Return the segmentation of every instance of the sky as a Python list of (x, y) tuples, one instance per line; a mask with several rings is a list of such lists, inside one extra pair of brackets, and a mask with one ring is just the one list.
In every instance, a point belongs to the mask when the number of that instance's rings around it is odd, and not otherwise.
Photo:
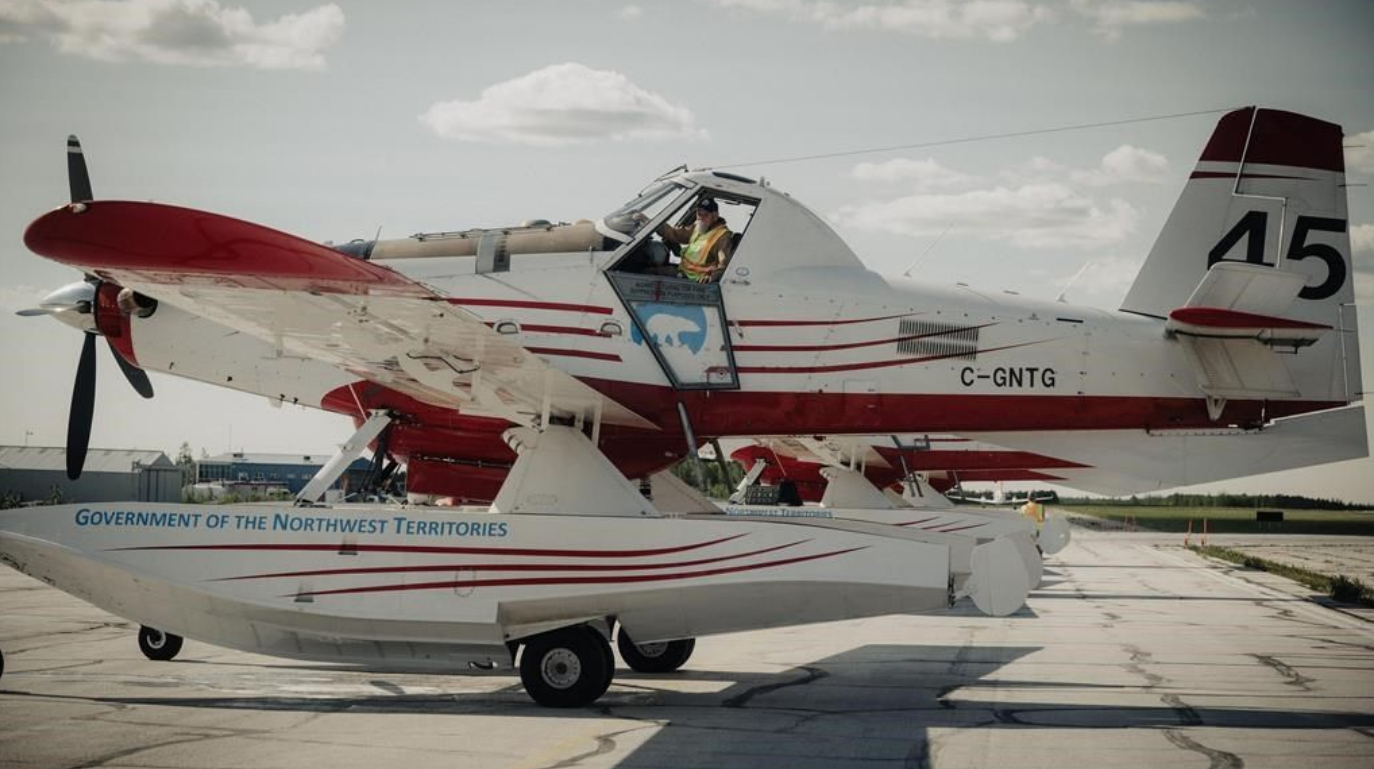
[[(1222, 110), (1252, 104), (1301, 112), (1343, 125), (1366, 382), (1374, 382), (1374, 311), (1374, 90), (1374, 3), (1266, 0), (909, 0), (889, 3), (806, 0), (678, 0), (674, 2), (236, 2), (232, 0), (0, 0), (0, 362), (0, 444), (62, 445), (80, 335), (50, 320), (13, 315), (78, 274), (27, 252), (21, 238), (28, 221), (66, 201), (65, 136), (81, 136), (97, 198), (150, 199), (216, 211), (322, 241), (512, 224), (535, 218), (569, 221), (603, 215), (675, 165), (728, 167), (767, 179), (825, 217), (874, 271), (946, 284), (957, 282), (1039, 298), (1117, 308)], [(137, 398), (102, 351), (92, 446), (221, 452), (230, 449), (321, 454), (349, 437), (346, 419), (154, 374), (155, 401)], [(1374, 503), (1374, 459), (1208, 486), (1228, 490), (1303, 493)], [(958, 141), (1102, 123), (1116, 125), (975, 141)]]

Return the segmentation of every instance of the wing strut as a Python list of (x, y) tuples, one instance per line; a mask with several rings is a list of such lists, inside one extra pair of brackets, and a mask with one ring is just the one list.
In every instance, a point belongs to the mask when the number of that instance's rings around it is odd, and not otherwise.
[(688, 454), (692, 460), (699, 490), (706, 494), (710, 491), (705, 470), (698, 453), (698, 445), (690, 419), (683, 403), (679, 400), (677, 407), (687, 442)]
[(386, 411), (373, 411), (369, 417), (347, 442), (341, 445), (338, 452), (324, 465), (296, 497), (296, 506), (308, 506), (318, 502), (330, 486), (341, 477), (351, 463), (360, 456), (372, 440), (376, 438), (393, 419)]

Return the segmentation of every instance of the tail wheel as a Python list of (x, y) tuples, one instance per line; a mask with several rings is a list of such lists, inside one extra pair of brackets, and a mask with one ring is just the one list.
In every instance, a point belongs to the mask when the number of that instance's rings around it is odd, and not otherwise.
[(150, 660), (165, 661), (171, 660), (176, 657), (183, 645), (183, 637), (144, 626), (140, 630), (138, 636), (139, 647), (143, 654)]
[(622, 626), (619, 631), (617, 639), (617, 647), (624, 662), (634, 671), (644, 673), (663, 673), (675, 671), (687, 662), (694, 650), (696, 640), (691, 638), (672, 641), (636, 644)]
[(525, 642), (520, 662), (520, 676), (525, 689), (534, 701), (546, 707), (568, 708), (585, 706), (597, 700), (610, 685), (614, 672), (609, 644), (601, 633), (585, 626), (575, 626), (537, 635)]

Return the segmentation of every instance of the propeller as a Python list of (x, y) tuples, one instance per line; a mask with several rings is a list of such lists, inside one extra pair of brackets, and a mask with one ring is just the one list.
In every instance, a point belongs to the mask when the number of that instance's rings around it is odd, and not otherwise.
[(120, 354), (114, 348), (112, 344), (108, 348), (116, 361), (125, 378), (135, 391), (142, 397), (150, 400), (154, 394), (151, 383), (145, 371), (131, 364)]
[[(67, 433), (66, 467), (68, 479), (80, 478), (88, 449), (93, 420), (96, 380), (95, 336), (102, 335), (101, 290), (105, 284), (97, 275), (87, 273), (83, 281), (70, 284), (48, 294), (37, 307), (18, 311), (18, 315), (25, 317), (49, 315), (84, 332), (84, 337), (72, 393)], [(74, 134), (67, 139), (67, 166), (71, 203), (80, 204), (93, 200), (92, 186), (80, 142)], [(125, 378), (137, 393), (145, 398), (153, 397), (154, 392), (146, 372), (129, 362), (106, 336), (106, 342)], [(127, 289), (121, 289), (117, 302), (107, 304), (106, 312), (113, 310), (125, 315), (137, 314), (146, 318), (155, 308), (157, 304)]]
[(67, 145), (67, 160), (69, 187), (71, 196), (71, 203), (93, 201), (93, 194), (89, 176), (82, 149), (78, 137), (74, 134), (68, 136)]
[(68, 479), (77, 480), (81, 475), (88, 448), (93, 417), (96, 379), (95, 335), (85, 335), (72, 394), (67, 433), (66, 466)]

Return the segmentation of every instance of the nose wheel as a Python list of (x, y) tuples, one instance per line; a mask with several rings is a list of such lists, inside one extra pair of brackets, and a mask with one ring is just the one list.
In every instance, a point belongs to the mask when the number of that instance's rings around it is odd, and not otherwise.
[(581, 707), (592, 703), (607, 691), (614, 675), (613, 656), (607, 640), (599, 631), (585, 625), (564, 628), (535, 636), (525, 642), (520, 663), (521, 680), (529, 696), (540, 705), (559, 708)]
[(183, 645), (183, 637), (144, 626), (139, 629), (138, 640), (139, 648), (148, 659), (159, 661), (167, 661), (176, 657)]

